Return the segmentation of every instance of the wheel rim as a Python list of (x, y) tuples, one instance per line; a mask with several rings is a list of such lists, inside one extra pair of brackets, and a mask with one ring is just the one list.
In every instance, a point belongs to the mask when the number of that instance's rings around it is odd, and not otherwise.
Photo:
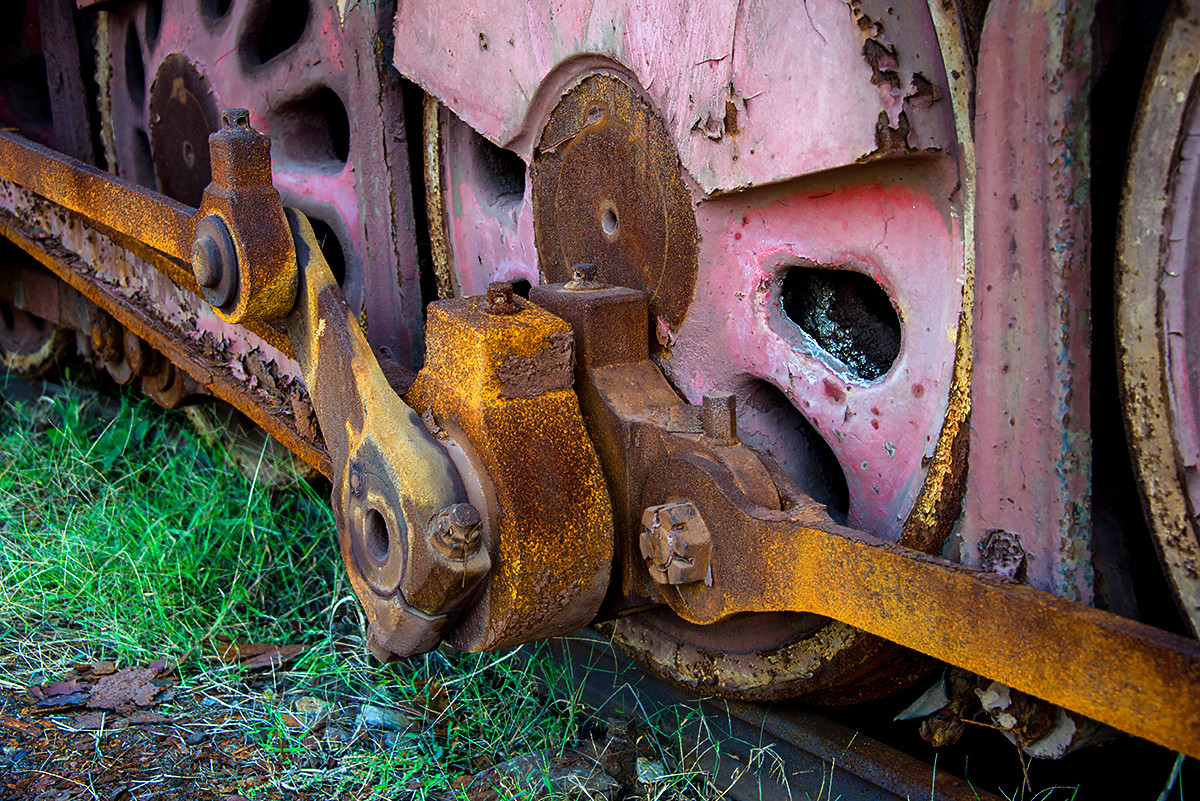
[(1128, 168), (1118, 244), (1117, 301), (1118, 351), (1127, 434), (1149, 526), (1174, 594), (1193, 632), (1200, 635), (1200, 528), (1196, 525), (1200, 504), (1200, 390), (1200, 337), (1195, 332), (1197, 304), (1200, 299), (1200, 223), (1200, 94), (1196, 87), (1200, 49), (1194, 33), (1200, 22), (1200, 11), (1194, 5), (1168, 17), (1160, 35), (1157, 56), (1144, 90)]
[(70, 331), (19, 309), (6, 302), (0, 301), (0, 362), (7, 370), (25, 377), (35, 377), (43, 374), (53, 366), (63, 354), (73, 335)]

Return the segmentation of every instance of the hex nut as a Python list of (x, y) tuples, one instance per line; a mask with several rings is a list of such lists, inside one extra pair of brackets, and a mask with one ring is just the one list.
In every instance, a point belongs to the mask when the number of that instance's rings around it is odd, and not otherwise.
[(408, 605), (426, 615), (444, 615), (462, 605), (490, 570), (491, 562), (487, 549), (482, 547), (481, 519), (477, 510), (469, 504), (455, 504), (434, 515), (421, 536), (411, 537), (406, 566), (401, 580), (400, 589)]
[(517, 298), (512, 282), (504, 281), (490, 283), (487, 288), (484, 309), (487, 313), (495, 315), (507, 315), (518, 314), (523, 306)]
[(711, 535), (698, 510), (691, 502), (676, 502), (647, 508), (643, 513), (640, 540), (640, 550), (652, 578), (659, 584), (679, 585), (702, 581), (711, 582), (710, 570), (711, 560)]

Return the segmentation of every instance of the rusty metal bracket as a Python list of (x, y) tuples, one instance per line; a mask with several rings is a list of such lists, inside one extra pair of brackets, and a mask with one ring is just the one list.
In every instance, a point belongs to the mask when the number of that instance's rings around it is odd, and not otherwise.
[(734, 411), (721, 396), (707, 397), (704, 410), (683, 404), (648, 358), (648, 345), (640, 338), (612, 334), (647, 329), (644, 294), (615, 286), (580, 293), (560, 284), (533, 288), (531, 298), (573, 323), (579, 350), (578, 391), (604, 462), (617, 515), (617, 578), (605, 608), (610, 615), (664, 603), (690, 624), (711, 624), (748, 612), (803, 612), (824, 615), (1192, 756), (1200, 754), (1200, 644), (1024, 585), (891, 543), (835, 523), (822, 506), (805, 496), (769, 458), (737, 443)]
[(223, 319), (233, 323), (281, 318), (295, 305), (297, 277), (296, 255), (278, 192), (272, 184), (269, 137), (251, 128), (246, 109), (224, 110), (222, 128), (209, 136), (213, 181), (205, 188), (202, 203), (196, 217), (195, 237), (191, 252), (193, 272), (206, 299)]
[(299, 278), (297, 303), (285, 321), (334, 465), (332, 502), (343, 556), (350, 580), (370, 622), (370, 645), (382, 658), (426, 652), (434, 647), (492, 566), (488, 551), (481, 547), (479, 513), (467, 503), (465, 487), (446, 451), (425, 428), (415, 411), (403, 403), (389, 384), (319, 249), (310, 224), (302, 214), (290, 208), (286, 214), (297, 257)]
[(448, 637), (450, 643), (463, 650), (496, 649), (576, 630), (593, 619), (608, 586), (613, 544), (612, 515), (601, 469), (572, 388), (573, 345), (570, 327), (558, 318), (514, 295), (509, 284), (492, 285), (486, 296), (441, 301), (428, 307), (426, 364), (406, 397), (450, 450), (485, 521), (483, 537), (493, 557), (493, 572), (479, 599)]
[[(254, 400), (235, 394), (238, 406), (331, 476), (343, 557), (353, 586), (371, 621), (370, 644), (383, 657), (428, 651), (445, 637), (464, 649), (497, 648), (573, 630), (592, 619), (607, 587), (612, 549), (611, 515), (600, 469), (571, 388), (572, 338), (566, 324), (514, 297), (511, 286), (494, 286), (486, 299), (430, 311), (430, 356), (409, 400), (427, 414), (444, 443), (439, 443), (413, 411), (397, 397), (341, 293), (302, 214), (283, 210), (270, 179), (269, 139), (250, 128), (245, 110), (225, 111), (224, 127), (210, 138), (214, 178), (198, 211), (8, 133), (0, 133), (0, 176), (91, 222), (127, 249), (135, 249), (174, 282), (206, 299), (224, 320), (242, 324), (298, 360), (327, 449), (310, 454), (291, 429), (263, 416)], [(55, 270), (180, 365), (190, 363), (170, 332), (112, 298), (101, 281), (67, 268)], [(152, 384), (169, 401), (186, 390), (166, 368), (155, 373)], [(268, 324), (281, 318), (287, 331), (283, 337)], [(556, 431), (555, 446), (546, 448), (546, 431)], [(27, 250), (44, 256), (45, 248), (29, 243)], [(113, 364), (124, 370), (114, 345)]]
[[(295, 302), (295, 258), (278, 194), (270, 182), (269, 142), (264, 135), (239, 126), (246, 120), (231, 111), (230, 122), (235, 131), (222, 130), (212, 135), (214, 174), (220, 180), (206, 192), (203, 212), (7, 131), (0, 131), (0, 176), (89, 221), (126, 248), (139, 252), (160, 272), (181, 287), (208, 300), (228, 301), (229, 307), (213, 306), (222, 318), (243, 324), (253, 333), (290, 356), (290, 342), (272, 322), (287, 312)], [(215, 273), (203, 263), (215, 253), (236, 254), (234, 269), (225, 279), (234, 292), (226, 299), (199, 283), (193, 271), (199, 267), (201, 278)], [(219, 238), (222, 226), (230, 241)]]

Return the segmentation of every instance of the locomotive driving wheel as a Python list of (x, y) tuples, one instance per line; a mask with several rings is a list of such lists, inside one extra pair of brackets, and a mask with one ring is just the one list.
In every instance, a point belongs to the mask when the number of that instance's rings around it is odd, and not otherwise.
[[(855, 152), (853, 124), (864, 112), (810, 92), (825, 75), (797, 75), (795, 62), (761, 65), (760, 75), (732, 77), (714, 115), (694, 117), (696, 101), (673, 71), (696, 73), (700, 55), (681, 48), (660, 71), (631, 57), (535, 52), (531, 78), (517, 89), (526, 99), (507, 127), (494, 122), (506, 101), (504, 79), (458, 82), (428, 53), (397, 41), (397, 67), (433, 93), (426, 117), (426, 153), (435, 157), (426, 174), (433, 248), (445, 289), (472, 295), (494, 280), (565, 282), (576, 262), (596, 263), (600, 281), (643, 289), (651, 300), (651, 352), (677, 391), (695, 405), (712, 389), (735, 392), (742, 438), (773, 456), (796, 483), (842, 521), (926, 551), (941, 550), (960, 491), (971, 340), (960, 328), (971, 279), (963, 248), (963, 164), (937, 42), (925, 4), (887, 9), (886, 26), (859, 7), (808, 5), (813, 27), (763, 14), (738, 18), (739, 41), (787, 51), (837, 42), (848, 49), (825, 63), (864, 77), (872, 97), (884, 90), (884, 109), (869, 110), (869, 144)], [(924, 673), (928, 661), (837, 622), (808, 614), (754, 614), (707, 626), (691, 625), (669, 611), (655, 609), (601, 624), (606, 633), (650, 668), (682, 684), (749, 700), (797, 696), (842, 703), (878, 696)], [(525, 65), (496, 39), (486, 14), (469, 32), (441, 31), (461, 58), (496, 56), (510, 74), (521, 75)], [(780, 134), (792, 106), (813, 112), (792, 139)], [(418, 4), (400, 12), (397, 32), (426, 23)], [(626, 19), (624, 36), (650, 20)], [(557, 18), (529, 20), (529, 27), (557, 25)], [(613, 53), (607, 41), (592, 52)]]
[(1200, 333), (1200, 156), (1200, 71), (1199, 8), (1195, 2), (1169, 9), (1144, 88), (1127, 171), (1118, 244), (1117, 305), (1117, 347), (1127, 434), (1150, 530), (1178, 604), (1193, 633), (1200, 634)]
[[(403, 146), (403, 98), (378, 51), (365, 43), (383, 35), (392, 18), (386, 4), (355, 5), (323, 0), (135, 0), (102, 13), (97, 48), (104, 154), (110, 170), (191, 206), (198, 206), (211, 177), (208, 136), (221, 126), (221, 108), (249, 108), (251, 125), (271, 136), (272, 177), (284, 205), (301, 210), (311, 222), (325, 258), (372, 345), (406, 368), (420, 351), (421, 297), (412, 228), (406, 151)], [(294, 474), (313, 475), (304, 462), (251, 424), (227, 403), (213, 401), (188, 412), (205, 438), (221, 442), (235, 466), (272, 486), (291, 483)], [(173, 307), (166, 314), (191, 333), (222, 345), (226, 357), (272, 361), (274, 374), (298, 379), (299, 369), (294, 362), (245, 331), (193, 306)], [(148, 294), (169, 298), (172, 289), (163, 287)]]

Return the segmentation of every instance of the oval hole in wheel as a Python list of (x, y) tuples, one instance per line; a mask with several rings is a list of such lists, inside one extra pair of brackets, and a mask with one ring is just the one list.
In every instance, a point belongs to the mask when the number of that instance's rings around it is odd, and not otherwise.
[(899, 354), (901, 339), (901, 321), (886, 291), (871, 276), (849, 269), (834, 269), (804, 266), (790, 267), (783, 280), (781, 295), (782, 310), (790, 320), (815, 340), (819, 346), (856, 377), (867, 380), (876, 380), (887, 373)]

